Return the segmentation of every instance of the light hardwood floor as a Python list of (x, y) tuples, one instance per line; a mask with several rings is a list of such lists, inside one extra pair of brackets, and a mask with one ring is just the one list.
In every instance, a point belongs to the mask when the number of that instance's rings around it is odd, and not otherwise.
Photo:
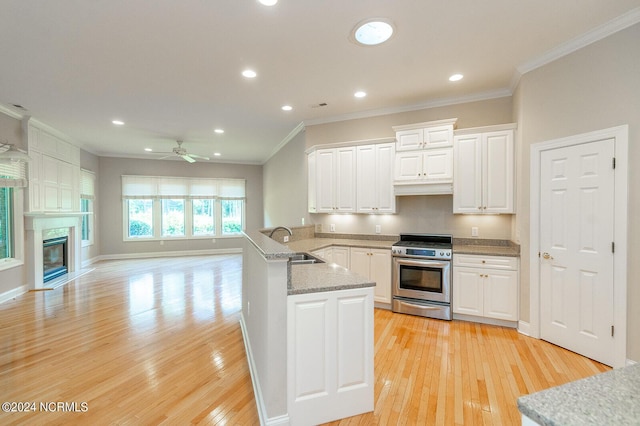
[[(220, 256), (100, 262), (96, 270), (54, 290), (29, 293), (0, 305), (0, 402), (35, 403), (36, 412), (12, 413), (0, 412), (0, 425), (74, 424), (169, 425), (199, 424), (258, 425), (258, 417), (239, 324), (241, 300), (241, 256)], [(519, 335), (515, 330), (456, 321), (441, 321), (375, 310), (375, 411), (332, 423), (342, 425), (486, 424), (501, 425), (520, 424), (516, 401), (518, 396), (608, 370), (605, 366), (542, 341)], [(48, 404), (49, 413), (39, 403), (76, 403), (64, 407)]]

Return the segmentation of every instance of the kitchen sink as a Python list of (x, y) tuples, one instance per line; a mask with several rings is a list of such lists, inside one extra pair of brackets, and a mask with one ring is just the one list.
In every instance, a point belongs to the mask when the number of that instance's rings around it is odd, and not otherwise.
[(290, 257), (290, 261), (292, 265), (304, 264), (325, 263), (323, 260), (308, 253), (300, 252), (301, 253), (296, 253)]

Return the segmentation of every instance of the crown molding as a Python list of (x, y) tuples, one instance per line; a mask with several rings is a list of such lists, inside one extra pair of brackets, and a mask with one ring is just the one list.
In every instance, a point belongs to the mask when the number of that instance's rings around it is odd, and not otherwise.
[[(617, 32), (625, 29), (640, 22), (640, 6), (628, 12), (613, 19), (573, 39), (561, 44), (538, 57), (517, 67), (517, 72), (522, 75), (554, 61), (589, 45), (605, 38)], [(516, 77), (515, 84), (519, 81), (519, 76)], [(512, 78), (512, 89), (514, 82)]]
[(477, 93), (459, 97), (445, 98), (432, 100), (422, 103), (396, 107), (391, 107), (351, 113), (335, 116), (304, 121), (304, 125), (308, 126), (357, 119), (414, 111), (439, 107), (488, 100), (511, 96), (512, 92), (508, 89), (499, 89), (497, 90)]
[(305, 122), (300, 122), (277, 146), (273, 149), (269, 155), (264, 161), (259, 164), (263, 165), (266, 164), (269, 160), (283, 148), (292, 140), (302, 131), (304, 131), (305, 127)]
[(0, 105), (0, 113), (4, 114), (10, 117), (15, 119), (22, 120), (25, 115), (26, 114), (21, 114), (13, 110), (9, 107), (5, 105), (1, 104)]

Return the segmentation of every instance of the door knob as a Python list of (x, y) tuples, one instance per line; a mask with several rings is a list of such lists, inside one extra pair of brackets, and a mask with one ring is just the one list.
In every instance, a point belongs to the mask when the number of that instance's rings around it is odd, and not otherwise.
[(549, 254), (550, 253), (544, 252), (542, 255), (543, 258), (547, 260), (551, 259), (551, 260), (555, 259)]

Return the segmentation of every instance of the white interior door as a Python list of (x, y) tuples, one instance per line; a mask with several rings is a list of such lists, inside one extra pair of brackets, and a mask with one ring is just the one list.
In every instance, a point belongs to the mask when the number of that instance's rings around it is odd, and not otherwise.
[(615, 144), (613, 139), (606, 139), (548, 150), (541, 153), (540, 172), (540, 182), (539, 245), (541, 254), (539, 263), (540, 295), (540, 336), (545, 340), (609, 365), (614, 365), (614, 339), (612, 331), (614, 322), (614, 255), (611, 248), (614, 238), (614, 191), (615, 187), (613, 163)]

